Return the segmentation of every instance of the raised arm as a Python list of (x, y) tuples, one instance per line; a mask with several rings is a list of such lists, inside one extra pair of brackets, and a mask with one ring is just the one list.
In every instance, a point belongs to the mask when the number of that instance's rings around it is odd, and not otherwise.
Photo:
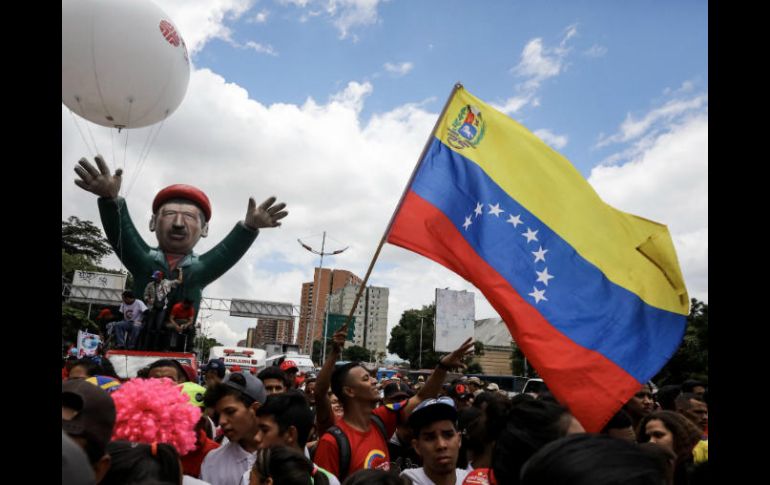
[(417, 405), (424, 400), (430, 398), (437, 396), (447, 375), (447, 372), (455, 368), (460, 368), (464, 369), (467, 367), (464, 362), (465, 357), (473, 352), (474, 346), (472, 338), (468, 338), (459, 348), (441, 358), (436, 368), (416, 395), (409, 399), (404, 413), (407, 417)]
[(332, 335), (331, 349), (316, 380), (316, 386), (314, 390), (316, 409), (316, 426), (319, 438), (330, 426), (334, 425), (334, 416), (328, 394), (331, 382), (331, 378), (336, 362), (339, 358), (347, 335), (347, 328), (344, 326)]

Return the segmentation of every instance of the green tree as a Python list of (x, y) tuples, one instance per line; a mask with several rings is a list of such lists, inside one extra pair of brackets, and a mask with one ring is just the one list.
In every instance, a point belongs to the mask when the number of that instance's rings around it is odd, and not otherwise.
[(692, 297), (690, 313), (687, 319), (687, 325), (684, 337), (680, 346), (675, 354), (653, 380), (658, 385), (679, 384), (688, 379), (693, 378), (708, 381), (708, 305)]
[(342, 360), (352, 361), (369, 362), (372, 356), (372, 352), (361, 346), (354, 345), (343, 349), (342, 355)]
[[(419, 367), (421, 358), (422, 369), (435, 367), (443, 353), (437, 353), (432, 350), (434, 339), (435, 326), (434, 322), (435, 304), (431, 304), (418, 309), (409, 309), (404, 312), (399, 322), (391, 332), (391, 338), (388, 344), (388, 351), (410, 362), (410, 368), (415, 369)], [(422, 347), (420, 347), (420, 335), (421, 317), (422, 319)]]
[(198, 341), (198, 346), (200, 349), (200, 359), (204, 362), (209, 361), (209, 354), (212, 347), (218, 346), (222, 346), (222, 344), (214, 338), (210, 337), (202, 336), (197, 337)]
[(111, 247), (103, 235), (101, 229), (94, 225), (91, 221), (85, 220), (81, 220), (75, 216), (70, 216), (67, 221), (62, 221), (62, 251), (70, 255), (82, 255), (90, 262), (94, 264), (99, 264), (104, 257), (112, 253)]
[[(80, 219), (74, 216), (70, 216), (67, 221), (62, 221), (62, 283), (71, 282), (75, 271), (78, 270), (111, 273), (122, 273), (118, 270), (104, 268), (99, 265), (104, 257), (112, 252), (110, 245), (102, 234), (101, 230), (90, 221)], [(96, 324), (87, 313), (90, 306), (86, 303), (66, 302), (66, 296), (62, 294), (62, 339), (66, 341), (75, 341), (79, 329), (88, 330), (92, 332), (100, 330)]]

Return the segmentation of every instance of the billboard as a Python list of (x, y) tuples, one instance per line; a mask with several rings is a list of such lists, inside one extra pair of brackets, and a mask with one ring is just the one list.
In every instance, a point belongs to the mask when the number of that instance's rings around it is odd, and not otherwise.
[(474, 336), (475, 306), (475, 294), (467, 291), (456, 291), (445, 289), (436, 289), (436, 315), (435, 319), (434, 348), (435, 352), (447, 352), (455, 350), (468, 338)]
[[(328, 325), (327, 329), (326, 338), (330, 339), (337, 330), (342, 327), (342, 326), (347, 319), (348, 315), (340, 314), (336, 314), (328, 313)], [(353, 341), (354, 337), (355, 323), (355, 317), (353, 317), (349, 326), (347, 335), (346, 340)]]
[(90, 271), (75, 270), (72, 284), (70, 288), (69, 299), (73, 301), (88, 303), (107, 304), (119, 304), (123, 301), (121, 295), (125, 286), (126, 274), (103, 273)]

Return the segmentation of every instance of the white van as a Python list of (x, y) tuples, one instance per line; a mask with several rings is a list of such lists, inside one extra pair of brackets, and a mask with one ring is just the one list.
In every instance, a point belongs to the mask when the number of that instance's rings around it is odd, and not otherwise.
[(266, 351), (262, 349), (232, 346), (215, 346), (210, 349), (209, 355), (209, 359), (222, 359), (226, 367), (229, 371), (235, 366), (239, 366), (241, 370), (250, 371), (255, 374), (262, 370), (267, 366), (266, 361)]

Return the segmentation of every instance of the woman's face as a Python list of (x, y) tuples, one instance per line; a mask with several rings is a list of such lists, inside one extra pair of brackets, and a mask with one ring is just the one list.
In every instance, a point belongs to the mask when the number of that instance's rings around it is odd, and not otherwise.
[(673, 434), (667, 429), (662, 421), (657, 419), (653, 419), (648, 421), (645, 427), (645, 432), (650, 438), (650, 442), (666, 448), (673, 452), (674, 452)]
[(344, 411), (336, 395), (332, 394), (330, 394), (330, 401), (332, 410), (335, 416), (340, 418), (344, 415)]

